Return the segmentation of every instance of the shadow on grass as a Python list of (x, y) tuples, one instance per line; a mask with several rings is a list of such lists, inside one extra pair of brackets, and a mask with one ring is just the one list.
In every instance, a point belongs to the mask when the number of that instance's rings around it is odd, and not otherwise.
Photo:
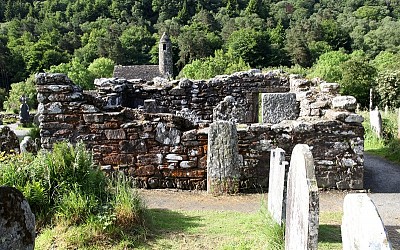
[(388, 147), (390, 146), (385, 146), (385, 147), (377, 149), (371, 149), (364, 151), (367, 153), (372, 155), (381, 157), (390, 162), (396, 164), (400, 164), (400, 157), (398, 153), (399, 148), (395, 148), (395, 149)]
[(342, 242), (341, 235), (341, 230), (340, 225), (330, 225), (322, 224), (324, 225), (319, 225), (319, 232), (318, 236), (319, 240), (318, 241), (322, 243), (340, 243)]
[(188, 232), (190, 228), (201, 226), (200, 222), (201, 218), (200, 216), (189, 216), (181, 212), (164, 209), (148, 209), (146, 217), (148, 233), (145, 241), (141, 242), (141, 246), (148, 246), (150, 242), (154, 241), (161, 238), (168, 238), (171, 234), (176, 235)]

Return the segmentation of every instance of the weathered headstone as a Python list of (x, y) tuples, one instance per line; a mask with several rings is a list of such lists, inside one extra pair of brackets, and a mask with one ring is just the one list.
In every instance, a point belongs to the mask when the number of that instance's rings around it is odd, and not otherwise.
[(318, 189), (315, 175), (314, 162), (312, 154), (308, 146), (304, 144), (299, 144), (294, 147), (291, 157), (287, 186), (286, 226), (285, 233), (285, 250), (310, 250), (317, 249), (318, 241), (319, 213), (319, 200)]
[(263, 93), (262, 96), (262, 123), (270, 123), (275, 124), (280, 122), (284, 120), (294, 120), (298, 118), (299, 114), (299, 106), (296, 100), (296, 93)]
[(268, 200), (268, 210), (273, 218), (279, 225), (285, 220), (286, 204), (286, 182), (288, 166), (288, 162), (285, 161), (285, 151), (279, 147), (275, 149), (271, 150), (270, 167), (269, 177)]
[(378, 107), (375, 108), (377, 109), (370, 111), (370, 126), (371, 128), (378, 138), (381, 138), (382, 136), (382, 119), (380, 111), (379, 112)]
[(28, 124), (30, 121), (29, 107), (27, 103), (26, 104), (27, 99), (24, 95), (22, 97), (21, 95), (20, 102), (21, 102), (19, 116), (20, 122), (24, 125)]
[(364, 250), (373, 249), (377, 249), (381, 250), (388, 249), (392, 249), (383, 224), (378, 212), (374, 204), (367, 194), (347, 194), (344, 200), (343, 207), (343, 215), (341, 229), (342, 241), (344, 250), (353, 250), (360, 249)]
[(0, 187), (0, 249), (5, 250), (29, 250), (34, 249), (35, 235), (35, 219), (28, 203), (25, 199), (20, 191), (12, 187)]
[(209, 128), (208, 141), (207, 164), (207, 192), (212, 194), (233, 193), (238, 193), (240, 172), (239, 168), (238, 145), (237, 131), (235, 123), (227, 121), (218, 121), (211, 124)]

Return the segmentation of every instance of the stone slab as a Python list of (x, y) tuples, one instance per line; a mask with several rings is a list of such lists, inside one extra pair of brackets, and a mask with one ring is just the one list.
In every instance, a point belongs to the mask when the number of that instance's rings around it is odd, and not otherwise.
[(287, 186), (286, 226), (285, 231), (285, 250), (310, 250), (317, 249), (318, 245), (319, 210), (319, 200), (318, 189), (315, 175), (314, 162), (312, 154), (309, 147), (304, 144), (299, 144), (294, 147), (291, 157)]
[(228, 193), (234, 193), (238, 192), (239, 186), (240, 171), (239, 166), (238, 145), (238, 141), (236, 125), (232, 122), (226, 121), (218, 121), (211, 124), (209, 129), (208, 142), (207, 165), (207, 192), (215, 194)]
[(388, 239), (385, 228), (379, 214), (374, 204), (367, 194), (347, 194), (344, 200), (343, 207), (343, 215), (341, 229), (343, 248), (344, 250), (363, 249), (367, 250), (378, 249), (383, 250), (388, 249), (392, 249), (391, 244)]
[(268, 200), (268, 210), (275, 221), (276, 221), (280, 226), (285, 219), (286, 205), (286, 182), (288, 166), (288, 162), (285, 161), (285, 151), (279, 147), (275, 149), (271, 150), (270, 167), (269, 177)]
[(299, 106), (296, 100), (296, 93), (262, 93), (262, 123), (268, 123), (275, 124), (280, 122), (284, 120), (294, 120), (298, 118), (299, 114)]

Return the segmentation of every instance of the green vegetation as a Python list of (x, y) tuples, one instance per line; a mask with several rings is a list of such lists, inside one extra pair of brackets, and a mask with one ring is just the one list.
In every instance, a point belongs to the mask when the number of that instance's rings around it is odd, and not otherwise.
[(244, 213), (228, 211), (175, 211), (151, 209), (149, 213), (152, 218), (152, 223), (149, 229), (149, 239), (137, 249), (238, 249), (284, 249), (283, 232), (282, 228), (275, 224), (264, 212), (252, 213)]
[(37, 93), (34, 81), (34, 75), (32, 75), (25, 81), (24, 81), (17, 83), (11, 85), (11, 89), (9, 92), (9, 94), (3, 104), (3, 105), (6, 110), (6, 112), (17, 114), (19, 113), (20, 107), (21, 104), (20, 99), (23, 95), (27, 98), (26, 102), (30, 108), (36, 108), (37, 106), (37, 100), (36, 95)]
[[(14, 1), (0, 1), (0, 80), (0, 88), (9, 89), (10, 85), (21, 82), (38, 72), (48, 71), (68, 73), (69, 77), (85, 89), (93, 88), (92, 80), (96, 77), (108, 76), (113, 64), (127, 65), (136, 64), (156, 64), (158, 60), (158, 39), (163, 32), (168, 32), (172, 41), (176, 75), (184, 77), (204, 78), (251, 67), (264, 68), (289, 68), (307, 75), (341, 83), (343, 93), (356, 95), (362, 105), (366, 105), (366, 94), (369, 87), (376, 88), (384, 105), (388, 103), (394, 107), (398, 104), (399, 94), (396, 90), (391, 95), (385, 90), (388, 85), (377, 86), (382, 81), (394, 87), (390, 71), (399, 71), (400, 23), (400, 6), (392, 1), (375, 0), (365, 1), (316, 1), (294, 0), (290, 1), (268, 0), (241, 0), (209, 1), (175, 0), (171, 1), (151, 0), (136, 1), (132, 0), (46, 0), (42, 1), (30, 0)], [(221, 59), (232, 62), (222, 64)]]
[(107, 179), (102, 171), (93, 165), (91, 154), (85, 148), (82, 142), (74, 146), (64, 142), (55, 144), (52, 152), (40, 152), (36, 157), (30, 154), (12, 155), (6, 156), (2, 153), (0, 161), (0, 185), (4, 185), (16, 187), (24, 194), (36, 216), (37, 228), (41, 233), (36, 247), (40, 249), (50, 249), (55, 245), (62, 248), (82, 248), (97, 245), (101, 248), (122, 244), (124, 240), (129, 239), (130, 244), (136, 244), (137, 239), (144, 234), (144, 225), (145, 211), (143, 202), (135, 190), (130, 186), (128, 181), (119, 176)]
[(364, 143), (365, 151), (372, 154), (377, 155), (394, 162), (400, 163), (400, 157), (399, 153), (400, 147), (400, 141), (397, 137), (397, 125), (398, 114), (392, 110), (388, 113), (382, 112), (383, 135), (382, 138), (378, 138), (370, 128), (369, 117), (369, 112), (363, 112), (364, 121), (363, 125), (365, 129), (365, 141)]

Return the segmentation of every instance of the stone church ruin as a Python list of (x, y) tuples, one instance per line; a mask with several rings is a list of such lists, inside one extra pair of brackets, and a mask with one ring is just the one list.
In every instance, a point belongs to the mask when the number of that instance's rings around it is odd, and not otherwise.
[[(271, 149), (279, 147), (289, 153), (297, 143), (308, 144), (314, 157), (315, 172), (318, 186), (322, 188), (355, 189), (363, 189), (363, 136), (362, 117), (354, 113), (357, 104), (354, 97), (338, 95), (339, 85), (331, 83), (314, 82), (294, 76), (289, 76), (277, 71), (265, 73), (255, 70), (220, 76), (207, 80), (191, 80), (185, 79), (159, 82), (136, 79), (129, 80), (116, 78), (104, 79), (97, 79), (95, 83), (96, 91), (83, 91), (62, 74), (37, 74), (36, 79), (38, 93), (41, 142), (44, 149), (51, 149), (55, 142), (67, 140), (73, 143), (82, 140), (93, 153), (94, 159), (105, 171), (120, 171), (131, 177), (138, 187), (155, 188), (207, 189), (207, 171), (208, 137), (210, 125), (216, 121), (224, 120), (236, 123), (237, 143), (237, 170), (234, 175), (240, 190), (245, 190), (262, 188), (267, 190)], [(290, 160), (290, 153), (285, 158)]]

